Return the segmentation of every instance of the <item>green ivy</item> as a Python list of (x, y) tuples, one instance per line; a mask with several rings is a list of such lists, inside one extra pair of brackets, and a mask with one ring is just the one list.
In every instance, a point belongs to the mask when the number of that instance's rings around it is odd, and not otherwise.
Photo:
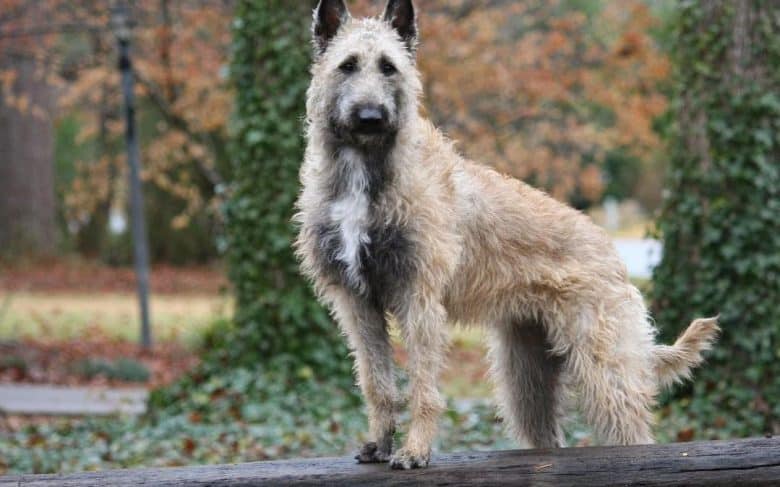
[(303, 125), (310, 53), (309, 25), (313, 6), (312, 2), (288, 2), (281, 0), (243, 0), (237, 4), (233, 43), (232, 74), (236, 90), (236, 115), (233, 129), (234, 183), (230, 200), (226, 207), (227, 234), (226, 241), (230, 278), (234, 285), (237, 304), (235, 324), (222, 349), (224, 357), (232, 363), (263, 363), (279, 358), (291, 367), (307, 367), (319, 374), (349, 374), (350, 365), (346, 348), (327, 312), (318, 304), (309, 285), (301, 275), (292, 248), (296, 231), (291, 222), (294, 202), (299, 191), (298, 172), (304, 153)]
[[(664, 258), (654, 274), (653, 309), (666, 340), (672, 340), (694, 317), (720, 315), (723, 333), (715, 351), (699, 371), (693, 384), (676, 393), (684, 408), (702, 436), (714, 436), (726, 426), (731, 436), (755, 435), (780, 430), (780, 19), (780, 5), (770, 2), (690, 1), (680, 2), (673, 55), (677, 78), (676, 125), (673, 129), (671, 170), (668, 179), (668, 195), (657, 227), (664, 242)], [(738, 29), (740, 8), (751, 9), (748, 28)], [(742, 69), (734, 69), (734, 55), (740, 56)], [(734, 42), (748, 39), (740, 53)]]

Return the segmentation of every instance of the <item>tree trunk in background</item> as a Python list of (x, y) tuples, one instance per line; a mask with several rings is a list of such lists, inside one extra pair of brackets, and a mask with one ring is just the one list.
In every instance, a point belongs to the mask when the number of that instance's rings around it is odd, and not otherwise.
[(30, 100), (27, 110), (21, 111), (0, 99), (0, 256), (19, 253), (45, 254), (53, 252), (56, 248), (57, 230), (55, 214), (56, 208), (54, 185), (54, 134), (52, 117), (54, 97), (53, 88), (37, 76), (35, 63), (30, 60), (15, 60), (5, 64), (19, 74), (12, 92), (17, 96), (25, 96)]
[(304, 154), (303, 121), (310, 58), (309, 31), (310, 13), (315, 1), (289, 2), (282, 0), (243, 0), (237, 3), (233, 43), (232, 76), (236, 91), (233, 189), (226, 207), (226, 223), (227, 263), (236, 298), (235, 329), (221, 338), (226, 344), (223, 349), (225, 364), (263, 364), (271, 369), (282, 366), (285, 370), (314, 370), (319, 378), (340, 377), (351, 383), (351, 366), (344, 342), (325, 310), (317, 301), (307, 280), (301, 275), (292, 247), (296, 232), (291, 220), (294, 212), (294, 202), (299, 190), (298, 171)]
[(708, 428), (718, 429), (717, 418), (728, 418), (728, 434), (748, 436), (780, 432), (780, 360), (780, 159), (780, 0), (704, 0), (680, 2), (672, 52), (676, 73), (677, 118), (671, 142), (671, 162), (664, 210), (657, 224), (664, 242), (663, 259), (654, 272), (652, 292), (654, 316), (669, 342), (695, 317), (720, 315), (723, 333), (715, 350), (709, 356), (705, 366), (696, 371), (696, 381), (683, 393), (690, 396), (691, 424), (699, 438), (711, 438)]

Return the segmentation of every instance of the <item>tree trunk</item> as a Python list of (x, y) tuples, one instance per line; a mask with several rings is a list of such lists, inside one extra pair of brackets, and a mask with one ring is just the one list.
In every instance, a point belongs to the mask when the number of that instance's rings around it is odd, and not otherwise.
[(29, 101), (25, 110), (10, 105), (0, 91), (0, 255), (19, 253), (45, 254), (53, 252), (56, 247), (56, 232), (54, 177), (54, 135), (52, 117), (54, 96), (52, 88), (36, 72), (36, 64), (30, 60), (15, 60), (7, 63), (18, 75), (12, 90), (14, 96), (26, 97)]
[(718, 404), (717, 413), (698, 416), (699, 432), (717, 428), (717, 418), (729, 418), (729, 428), (742, 434), (780, 433), (780, 410), (771, 407), (773, 399), (780, 396), (780, 362), (776, 359), (780, 335), (780, 233), (777, 226), (780, 213), (780, 16), (780, 0), (701, 0), (680, 2), (672, 53), (679, 110), (677, 122), (672, 128), (670, 169), (666, 200), (657, 226), (664, 241), (663, 259), (654, 272), (652, 291), (654, 314), (666, 341), (672, 340), (694, 317), (719, 315), (723, 331), (715, 351), (707, 357), (707, 365), (696, 372), (697, 381), (681, 393), (700, 397), (691, 400)]

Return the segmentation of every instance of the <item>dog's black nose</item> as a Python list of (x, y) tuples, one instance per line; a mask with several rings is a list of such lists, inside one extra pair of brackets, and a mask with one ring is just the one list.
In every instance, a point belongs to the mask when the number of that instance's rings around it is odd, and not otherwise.
[(364, 105), (362, 106), (356, 107), (354, 114), (356, 128), (359, 132), (368, 133), (373, 133), (380, 132), (385, 126), (387, 119), (387, 114), (386, 109), (378, 105)]
[(359, 121), (362, 123), (377, 123), (382, 122), (384, 117), (380, 108), (371, 106), (373, 107), (363, 107), (359, 109), (358, 114)]

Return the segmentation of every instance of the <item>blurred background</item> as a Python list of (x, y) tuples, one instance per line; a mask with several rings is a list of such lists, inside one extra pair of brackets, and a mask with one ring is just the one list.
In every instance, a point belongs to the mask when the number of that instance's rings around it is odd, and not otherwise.
[[(0, 0), (0, 475), (233, 462), (350, 453), (365, 440), (366, 422), (344, 341), (299, 274), (290, 246), (295, 231), (290, 222), (303, 146), (301, 125), (310, 58), (309, 24), (314, 1), (269, 0)], [(694, 381), (662, 395), (655, 428), (660, 442), (780, 434), (780, 5), (757, 0), (417, 0), (422, 38), (418, 59), (426, 92), (424, 111), (468, 156), (528, 182), (587, 213), (611, 233), (633, 279), (645, 295), (667, 343), (695, 317), (721, 314), (723, 337)], [(511, 448), (492, 406), (480, 330), (456, 330), (442, 386), (449, 399), (437, 451)], [(138, 138), (146, 236), (135, 234), (150, 256), (148, 335), (142, 333), (134, 255), (131, 159), (128, 155), (128, 134)], [(568, 428), (569, 445), (592, 445), (591, 434), (574, 415)], [(129, 131), (121, 68), (133, 76), (134, 123)], [(378, 14), (383, 1), (350, 1), (353, 14)], [(121, 43), (129, 47), (129, 57), (120, 58)]]

